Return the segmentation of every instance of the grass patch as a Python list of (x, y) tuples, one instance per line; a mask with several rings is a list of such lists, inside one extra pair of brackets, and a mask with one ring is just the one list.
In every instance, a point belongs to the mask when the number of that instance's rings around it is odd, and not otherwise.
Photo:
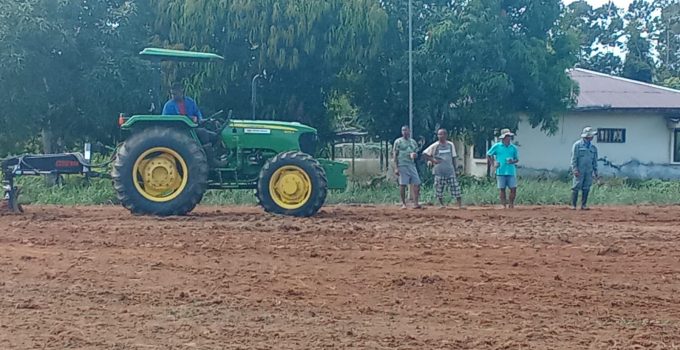
[[(18, 183), (22, 188), (22, 202), (29, 204), (96, 205), (118, 204), (111, 181), (104, 179), (88, 179), (78, 176), (66, 176), (62, 185), (48, 187), (41, 177), (20, 177)], [(591, 205), (613, 205), (654, 204), (659, 205), (680, 204), (680, 181), (663, 181), (659, 180), (635, 181), (620, 179), (609, 179), (593, 187), (591, 194)], [(519, 205), (565, 205), (569, 203), (571, 182), (557, 180), (544, 180), (520, 179), (517, 201)], [(351, 183), (345, 192), (333, 191), (329, 193), (327, 204), (395, 204), (399, 202), (398, 188), (395, 183), (385, 181), (370, 186), (362, 183)], [(478, 179), (463, 176), (461, 180), (464, 202), (469, 205), (486, 205), (498, 203), (497, 190), (493, 179)], [(202, 203), (212, 205), (254, 205), (256, 201), (253, 190), (210, 190), (206, 194)], [(431, 184), (424, 184), (421, 197), (424, 202), (434, 201), (434, 192)]]
[(110, 180), (98, 179), (92, 179), (88, 180), (81, 176), (64, 176), (63, 184), (49, 187), (43, 177), (29, 176), (17, 178), (17, 185), (21, 187), (21, 191), (20, 202), (31, 204), (85, 205), (114, 204), (119, 204), (116, 198), (115, 191)]

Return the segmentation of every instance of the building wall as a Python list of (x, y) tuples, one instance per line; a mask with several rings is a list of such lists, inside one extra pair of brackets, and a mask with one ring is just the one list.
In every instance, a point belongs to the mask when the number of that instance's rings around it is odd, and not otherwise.
[(626, 113), (618, 113), (574, 113), (566, 115), (560, 119), (559, 129), (555, 135), (549, 136), (539, 129), (533, 129), (525, 120), (520, 123), (515, 140), (519, 143), (521, 165), (528, 168), (554, 170), (565, 170), (569, 168), (569, 164), (572, 146), (580, 137), (580, 133), (584, 127), (626, 129), (626, 138), (625, 143), (599, 143), (595, 141), (601, 158), (605, 157), (616, 166), (635, 160), (641, 163), (669, 164), (671, 160), (672, 130), (667, 127), (666, 120), (662, 115)]
[(477, 159), (473, 157), (474, 151), (474, 146), (469, 146), (465, 148), (465, 155), (464, 153), (465, 161), (465, 174), (470, 175), (477, 177), (483, 177), (487, 176), (487, 159)]

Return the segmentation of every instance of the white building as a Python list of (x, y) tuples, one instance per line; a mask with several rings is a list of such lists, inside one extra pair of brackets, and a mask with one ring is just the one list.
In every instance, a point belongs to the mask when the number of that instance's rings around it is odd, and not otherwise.
[[(515, 138), (520, 150), (521, 174), (536, 174), (536, 170), (556, 172), (569, 169), (571, 149), (584, 127), (591, 126), (599, 130), (594, 142), (598, 146), (600, 158), (608, 160), (600, 162), (601, 174), (643, 178), (680, 178), (680, 91), (578, 68), (570, 71), (571, 78), (579, 84), (580, 90), (577, 106), (560, 118), (558, 131), (553, 135), (548, 135), (539, 129), (534, 129), (525, 121), (520, 122)], [(466, 168), (470, 174), (481, 176), (487, 173), (487, 165), (482, 152), (476, 152), (472, 146), (466, 158)]]

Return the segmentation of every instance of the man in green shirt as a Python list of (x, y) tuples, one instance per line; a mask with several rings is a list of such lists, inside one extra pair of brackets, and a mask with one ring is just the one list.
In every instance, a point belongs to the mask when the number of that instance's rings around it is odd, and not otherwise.
[[(518, 156), (518, 150), (516, 146), (511, 143), (514, 134), (508, 129), (502, 129), (500, 137), (501, 141), (493, 145), (487, 152), (488, 160), (494, 164), (496, 169), (497, 185), (500, 192), (500, 200), (504, 208), (514, 208), (514, 204), (516, 196), (517, 181), (516, 172), (516, 165), (519, 161)], [(510, 188), (509, 206), (506, 198), (506, 188)]]
[(422, 208), (419, 204), (419, 188), (421, 181), (415, 163), (419, 146), (415, 140), (411, 138), (409, 126), (401, 127), (402, 137), (397, 139), (394, 144), (393, 149), (395, 175), (399, 177), (400, 193), (402, 204), (402, 209), (407, 208), (406, 201), (406, 187), (411, 184), (411, 192), (414, 203), (414, 208)]

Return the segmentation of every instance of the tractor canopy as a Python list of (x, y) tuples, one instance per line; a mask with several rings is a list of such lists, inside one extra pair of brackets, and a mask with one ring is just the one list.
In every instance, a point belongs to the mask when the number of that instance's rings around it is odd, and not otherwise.
[[(156, 71), (153, 84), (157, 88), (152, 90), (152, 106), (150, 110), (153, 114), (159, 114), (163, 102), (159, 93), (163, 90), (161, 80), (161, 62), (167, 61), (182, 62), (209, 62), (224, 61), (223, 57), (213, 53), (199, 52), (179, 50), (149, 47), (144, 49), (139, 53), (142, 58), (151, 61), (153, 69)], [(132, 119), (131, 123), (136, 122)]]
[(156, 48), (145, 48), (139, 53), (143, 58), (154, 61), (173, 61), (196, 62), (214, 61), (219, 60), (225, 60), (222, 56), (212, 53), (197, 52), (180, 50)]

